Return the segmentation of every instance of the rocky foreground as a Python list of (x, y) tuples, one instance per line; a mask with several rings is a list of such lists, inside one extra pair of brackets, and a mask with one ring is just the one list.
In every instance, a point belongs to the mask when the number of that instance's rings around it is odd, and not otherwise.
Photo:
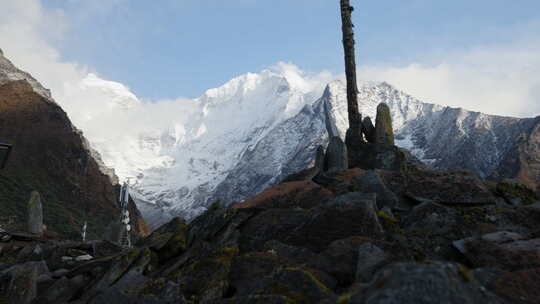
[(240, 204), (224, 208), (217, 203), (205, 213), (188, 224), (182, 218), (176, 218), (158, 229), (131, 249), (123, 249), (104, 241), (81, 243), (41, 239), (13, 240), (0, 246), (0, 303), (460, 303), (540, 303), (540, 203), (534, 192), (512, 181), (503, 181), (496, 184), (483, 181), (464, 171), (447, 172), (430, 170), (410, 165), (399, 171), (357, 168), (320, 174), (313, 178), (299, 175)]

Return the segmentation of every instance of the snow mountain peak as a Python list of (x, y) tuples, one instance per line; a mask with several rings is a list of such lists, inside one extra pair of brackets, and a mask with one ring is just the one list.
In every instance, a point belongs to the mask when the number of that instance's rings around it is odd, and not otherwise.
[[(82, 99), (82, 108), (92, 94), (110, 95), (103, 107), (88, 109), (88, 120), (75, 121), (102, 156), (107, 165), (113, 167), (122, 180), (129, 180), (142, 210), (154, 226), (177, 214), (190, 218), (200, 213), (217, 199), (227, 204), (244, 200), (279, 182), (288, 175), (308, 167), (313, 161), (318, 146), (327, 146), (329, 134), (344, 137), (348, 126), (345, 81), (332, 79), (324, 73), (313, 75), (302, 72), (294, 65), (281, 63), (259, 73), (249, 73), (236, 77), (218, 88), (208, 90), (200, 98), (156, 103), (140, 102), (126, 87), (101, 80), (96, 75), (89, 75), (81, 85), (89, 94), (85, 96), (73, 95)], [(436, 169), (460, 168), (469, 169), (484, 177), (494, 174), (514, 150), (518, 135), (531, 128), (534, 123), (530, 120), (494, 116), (422, 102), (386, 83), (366, 82), (359, 84), (358, 102), (361, 114), (375, 119), (377, 105), (383, 101), (389, 106), (393, 120), (397, 145), (410, 150), (414, 155)], [(118, 127), (104, 132), (99, 125)]]

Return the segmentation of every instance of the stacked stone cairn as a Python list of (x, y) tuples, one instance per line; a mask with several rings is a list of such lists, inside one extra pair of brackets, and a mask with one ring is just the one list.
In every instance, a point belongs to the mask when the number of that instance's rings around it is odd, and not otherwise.
[[(399, 150), (394, 144), (394, 138), (391, 115), (388, 105), (384, 103), (380, 103), (377, 108), (377, 113), (374, 127), (370, 117), (366, 117), (361, 121), (361, 126), (354, 128), (348, 128), (345, 144), (338, 136), (333, 136), (330, 140), (326, 152), (324, 168), (324, 172), (337, 172), (345, 170), (351, 167), (358, 167), (368, 169), (378, 168), (389, 169), (395, 169), (399, 168), (400, 158)], [(353, 129), (359, 129), (361, 134), (353, 134)]]
[[(330, 138), (326, 150), (320, 145), (316, 151), (315, 162), (313, 166), (300, 172), (289, 175), (281, 182), (286, 182), (317, 179), (320, 183), (326, 173), (331, 174), (340, 172), (352, 167), (356, 167), (364, 169), (373, 169), (400, 170), (404, 161), (404, 157), (399, 148), (394, 145), (394, 138), (391, 114), (388, 105), (384, 103), (380, 103), (377, 108), (377, 113), (374, 126), (370, 117), (368, 116), (361, 120), (361, 125), (347, 130), (345, 143), (340, 137), (333, 134), (329, 134)], [(360, 130), (359, 132), (351, 131), (353, 130)]]

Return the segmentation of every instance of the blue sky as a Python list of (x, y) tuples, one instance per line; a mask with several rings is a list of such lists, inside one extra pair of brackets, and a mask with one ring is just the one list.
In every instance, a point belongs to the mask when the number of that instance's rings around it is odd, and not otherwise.
[[(129, 88), (139, 99), (156, 103), (165, 100), (198, 97), (207, 89), (218, 87), (234, 77), (249, 72), (259, 72), (280, 62), (292, 63), (305, 72), (313, 74), (329, 71), (335, 78), (343, 74), (343, 61), (338, 0), (21, 0), (0, 0), (0, 46), (8, 58), (21, 68), (28, 71), (53, 92), (55, 98), (65, 103), (89, 72), (95, 73), (102, 79), (119, 83)], [(451, 1), (433, 0), (350, 0), (356, 8), (353, 15), (356, 27), (358, 72), (360, 80), (385, 81), (423, 101), (500, 115), (526, 117), (540, 115), (540, 0), (455, 0)]]
[[(233, 77), (250, 71), (255, 72), (279, 61), (292, 62), (308, 71), (328, 70), (339, 74), (343, 69), (340, 30), (339, 0), (161, 0), (157, 1), (135, 0), (84, 1), (80, 0), (43, 0), (44, 8), (63, 10), (68, 24), (64, 36), (58, 47), (64, 59), (89, 66), (102, 76), (125, 84), (140, 97), (152, 99), (199, 96), (206, 89), (218, 86)], [(393, 66), (405, 66), (412, 63), (435, 64), (445, 61), (448, 54), (482, 46), (512, 44), (522, 27), (529, 32), (531, 24), (540, 18), (540, 1), (532, 0), (456, 0), (452, 1), (412, 0), (365, 1), (353, 0), (357, 40), (357, 62), (362, 65)]]

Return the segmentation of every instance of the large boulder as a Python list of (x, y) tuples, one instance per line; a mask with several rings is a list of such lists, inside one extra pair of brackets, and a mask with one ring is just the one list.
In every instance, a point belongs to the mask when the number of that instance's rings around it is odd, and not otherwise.
[(292, 244), (289, 240), (290, 234), (300, 227), (303, 227), (312, 217), (310, 210), (294, 209), (268, 209), (249, 219), (240, 229), (241, 234), (240, 239), (240, 249), (243, 251), (259, 251), (263, 249), (266, 242), (272, 240), (277, 240), (287, 244)]
[(347, 238), (353, 236), (362, 236), (377, 239), (383, 237), (383, 229), (377, 216), (376, 195), (372, 193), (368, 194), (356, 192), (351, 192), (336, 197), (316, 207), (309, 210), (309, 220), (302, 225), (289, 232), (286, 238), (286, 242), (293, 245), (305, 247), (315, 252), (320, 252), (326, 248), (334, 241)]
[(494, 204), (496, 200), (492, 193), (480, 179), (467, 171), (444, 171), (422, 170), (417, 170), (410, 172), (407, 176), (407, 184), (406, 195), (410, 198), (419, 202), (424, 202), (429, 201), (442, 204), (455, 205), (473, 205)]
[(308, 265), (313, 268), (319, 269), (327, 273), (337, 279), (338, 283), (338, 286), (343, 288), (352, 284), (355, 280), (357, 269), (357, 265), (359, 262), (359, 248), (364, 244), (371, 244), (372, 240), (370, 238), (356, 236), (338, 240), (331, 243), (326, 250), (308, 260)]
[(477, 267), (490, 267), (513, 271), (540, 267), (540, 238), (528, 238), (517, 233), (506, 231), (497, 232), (486, 234), (480, 237), (473, 237), (453, 242), (454, 246), (462, 253), (463, 253), (472, 264)]
[(291, 209), (271, 209), (265, 210), (250, 218), (240, 229), (240, 247), (242, 251), (257, 250), (263, 249), (266, 242), (272, 240), (277, 240), (287, 244), (306, 248), (316, 252), (321, 252), (334, 241), (353, 236), (364, 236), (372, 238), (382, 238), (383, 230), (376, 214), (376, 195), (353, 192), (338, 196), (310, 209), (295, 208)]
[(369, 281), (377, 268), (383, 264), (387, 258), (387, 254), (380, 248), (376, 245), (370, 242), (363, 242), (358, 248), (358, 253), (356, 269), (356, 279), (360, 281)]
[(391, 265), (380, 270), (370, 284), (360, 289), (350, 297), (349, 303), (376, 304), (429, 304), (433, 303), (462, 304), (489, 303), (495, 304), (504, 302), (488, 291), (468, 275), (469, 270), (460, 265), (445, 263), (421, 264), (401, 263)]
[(356, 176), (353, 180), (353, 186), (355, 191), (366, 193), (376, 193), (377, 197), (377, 207), (381, 209), (385, 207), (393, 208), (399, 206), (399, 200), (397, 196), (386, 186), (383, 180), (376, 171), (371, 170), (366, 173), (361, 175)]

